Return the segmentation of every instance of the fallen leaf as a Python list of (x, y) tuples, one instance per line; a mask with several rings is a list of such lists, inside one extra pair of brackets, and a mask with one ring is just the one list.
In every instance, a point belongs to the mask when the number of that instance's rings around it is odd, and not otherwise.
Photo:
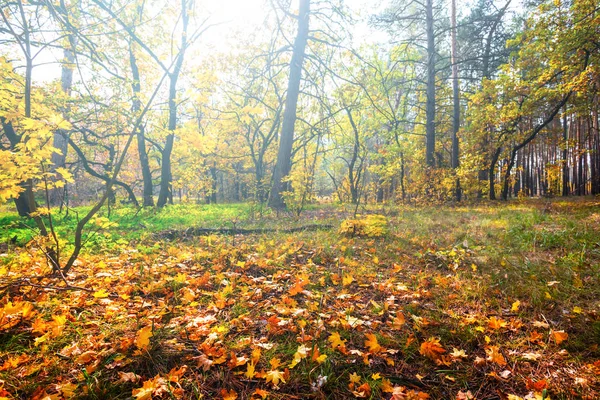
[(136, 337), (135, 343), (137, 347), (141, 350), (146, 350), (148, 347), (150, 343), (150, 339), (153, 335), (152, 330), (152, 325), (151, 327), (150, 325), (143, 328), (142, 328), (137, 332)]
[(439, 339), (433, 338), (433, 337), (422, 343), (419, 350), (420, 354), (433, 360), (439, 359), (441, 355), (447, 351), (441, 346)]

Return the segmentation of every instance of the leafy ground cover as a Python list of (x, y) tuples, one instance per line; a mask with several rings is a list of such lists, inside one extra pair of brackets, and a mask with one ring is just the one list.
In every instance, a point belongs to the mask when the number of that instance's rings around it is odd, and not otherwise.
[[(341, 223), (348, 213), (332, 207), (309, 209), (299, 221), (269, 214), (259, 219), (250, 206), (175, 206), (159, 213), (144, 211), (132, 218), (117, 208), (106, 221), (120, 221), (118, 226), (99, 221), (97, 236), (105, 238), (83, 255), (67, 278), (76, 291), (55, 280), (21, 280), (21, 285), (5, 286), (23, 277), (42, 276), (50, 271), (32, 241), (23, 247), (9, 246), (0, 258), (0, 398), (104, 398), (344, 399), (348, 398), (439, 399), (599, 398), (600, 392), (600, 201), (590, 198), (582, 200), (531, 201), (451, 207), (404, 207), (363, 210), (369, 216)], [(290, 226), (308, 220), (338, 224), (343, 230), (234, 236), (202, 236), (183, 241), (166, 241), (153, 234), (160, 230), (193, 226)], [(17, 225), (4, 237), (19, 233)], [(61, 229), (69, 230), (68, 218)]]

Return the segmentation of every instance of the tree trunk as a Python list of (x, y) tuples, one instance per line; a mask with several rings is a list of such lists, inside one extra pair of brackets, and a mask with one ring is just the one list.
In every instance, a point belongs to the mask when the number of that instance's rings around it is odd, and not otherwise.
[(273, 180), (273, 184), (270, 193), (269, 202), (269, 206), (278, 209), (285, 208), (285, 204), (281, 193), (287, 190), (288, 186), (285, 180), (291, 169), (291, 157), (294, 138), (294, 128), (296, 117), (297, 104), (299, 95), (302, 69), (309, 32), (310, 0), (300, 0), (298, 20), (298, 31), (294, 44), (292, 58), (290, 64), (290, 73), (288, 81), (287, 93), (281, 131), (280, 140), (276, 164), (274, 169)]
[[(73, 51), (68, 48), (64, 48), (64, 59), (65, 61), (62, 66), (61, 77), (61, 89), (66, 96), (70, 96), (72, 87), (73, 75), (73, 66), (75, 59)], [(53, 153), (51, 158), (52, 164), (54, 169), (59, 168), (65, 168), (66, 164), (66, 158), (68, 146), (68, 142), (65, 136), (65, 132), (56, 132), (53, 136), (53, 147), (59, 150), (59, 153)], [(49, 203), (54, 206), (61, 204), (64, 199), (65, 188), (52, 188), (49, 192)], [(71, 34), (69, 37), (69, 42), (73, 48), (76, 40)], [(67, 114), (70, 108), (68, 104), (63, 110), (63, 114)]]
[(563, 143), (563, 147), (561, 156), (562, 166), (562, 196), (569, 196), (569, 181), (568, 176), (569, 172), (567, 154), (568, 156), (568, 128), (567, 119), (566, 106), (565, 108), (563, 118)]
[(495, 168), (502, 150), (502, 147), (497, 148), (492, 157), (489, 167), (488, 175), (489, 179), (489, 200), (496, 200), (495, 187)]
[[(136, 135), (138, 152), (143, 181), (143, 207), (154, 207), (153, 192), (153, 185), (151, 172), (146, 147), (145, 133), (143, 124), (141, 124), (137, 130)], [(129, 50), (130, 56), (130, 64), (132, 71), (133, 82), (132, 87), (133, 91), (132, 110), (135, 116), (141, 111), (141, 102), (139, 97), (141, 89), (141, 84), (139, 71), (133, 48), (133, 43), (130, 42), (130, 46)]]
[(427, 76), (426, 99), (426, 163), (429, 168), (435, 167), (435, 107), (436, 103), (435, 94), (435, 68), (436, 60), (434, 28), (433, 5), (433, 0), (426, 0), (426, 25), (427, 47)]
[[(456, 174), (459, 166), (459, 147), (458, 132), (460, 128), (460, 109), (459, 86), (458, 70), (457, 49), (456, 26), (456, 0), (451, 0), (451, 51), (452, 73), (453, 101), (453, 120), (452, 143), (452, 156), (451, 165)], [(462, 196), (462, 192), (460, 184), (460, 179), (456, 176), (455, 196), (456, 200), (460, 201)]]
[(169, 201), (172, 205), (173, 200), (172, 193), (172, 177), (171, 158), (174, 142), (174, 132), (177, 126), (177, 103), (176, 99), (178, 78), (182, 67), (187, 45), (187, 32), (189, 17), (187, 10), (187, 0), (181, 0), (181, 8), (182, 6), (181, 15), (183, 24), (181, 38), (181, 50), (177, 57), (173, 70), (169, 75), (170, 84), (169, 87), (169, 101), (168, 99), (169, 111), (168, 129), (171, 133), (167, 135), (165, 145), (162, 152), (161, 177), (159, 197), (158, 196), (157, 207), (164, 207)]

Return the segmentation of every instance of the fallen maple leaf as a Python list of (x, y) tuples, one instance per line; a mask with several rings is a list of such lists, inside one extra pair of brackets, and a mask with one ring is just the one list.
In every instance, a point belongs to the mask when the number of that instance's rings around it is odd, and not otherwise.
[(433, 337), (422, 343), (419, 350), (420, 354), (433, 360), (439, 359), (441, 355), (447, 351), (441, 346), (439, 339), (433, 338)]
[(89, 350), (83, 353), (77, 357), (77, 363), (82, 364), (86, 364), (95, 359), (97, 355), (98, 354), (94, 351)]
[(467, 356), (467, 355), (465, 351), (461, 349), (453, 348), (453, 352), (449, 354), (455, 359), (466, 358)]
[(354, 277), (350, 274), (344, 274), (342, 280), (342, 285), (344, 286), (348, 286), (354, 281)]
[(153, 335), (152, 330), (152, 326), (147, 326), (143, 328), (142, 328), (137, 332), (136, 337), (135, 343), (137, 347), (141, 350), (146, 350), (148, 347), (150, 343), (150, 339)]
[(132, 391), (132, 396), (139, 400), (147, 400), (152, 399), (152, 394), (155, 389), (155, 385), (156, 383), (154, 379), (152, 379), (144, 382), (142, 388), (134, 389)]
[(398, 312), (392, 322), (392, 328), (395, 329), (401, 329), (401, 328), (405, 323), (406, 322), (405, 319), (404, 314), (400, 312)]
[(98, 299), (105, 298), (109, 297), (109, 293), (104, 289), (101, 289), (93, 293), (93, 297)]
[(261, 389), (257, 389), (252, 393), (252, 397), (255, 398), (255, 396), (259, 396), (262, 399), (266, 399), (268, 395), (268, 392), (265, 390)]
[(170, 382), (178, 383), (181, 376), (183, 376), (188, 369), (188, 365), (183, 365), (179, 368), (175, 368), (177, 367), (172, 368), (168, 374), (167, 375), (167, 380)]
[(382, 351), (382, 347), (379, 344), (377, 338), (374, 334), (368, 332), (365, 336), (367, 337), (367, 340), (365, 340), (365, 345), (369, 350), (372, 353), (377, 353)]
[(238, 398), (238, 394), (233, 389), (229, 390), (229, 391), (225, 389), (221, 389), (220, 393), (223, 398), (223, 400), (235, 400)]
[(345, 340), (342, 340), (339, 333), (338, 332), (334, 332), (329, 336), (328, 340), (331, 344), (331, 348), (335, 350), (338, 347), (344, 347), (345, 345)]
[(361, 378), (360, 377), (356, 372), (353, 372), (353, 373), (349, 375), (350, 383), (354, 383), (356, 384), (360, 383)]
[(511, 310), (513, 312), (517, 312), (519, 309), (521, 302), (518, 300), (516, 300), (516, 301), (512, 303)]
[(248, 363), (247, 366), (247, 370), (244, 374), (248, 379), (252, 379), (255, 375), (255, 364), (253, 363)]
[(286, 383), (283, 372), (278, 370), (271, 370), (266, 373), (266, 374), (265, 378), (267, 383), (271, 382), (274, 386), (278, 386), (280, 381), (284, 383)]
[(365, 398), (370, 396), (371, 394), (371, 389), (370, 385), (366, 382), (365, 382), (355, 390), (352, 390), (353, 395), (356, 397), (361, 398)]
[(492, 316), (488, 321), (488, 327), (495, 330), (498, 330), (507, 326), (507, 322), (501, 319), (495, 318), (497, 317)]
[(552, 331), (551, 334), (552, 338), (553, 338), (557, 345), (559, 345), (564, 341), (568, 339), (568, 334), (565, 332), (561, 330), (562, 331)]
[(501, 353), (500, 354), (499, 347), (497, 346), (487, 346), (485, 349), (486, 353), (488, 356), (487, 360), (495, 363), (501, 366), (505, 366), (507, 363), (505, 359)]
[(124, 372), (118, 371), (119, 377), (119, 381), (123, 383), (132, 382), (134, 383), (139, 381), (141, 378), (140, 376), (132, 372)]

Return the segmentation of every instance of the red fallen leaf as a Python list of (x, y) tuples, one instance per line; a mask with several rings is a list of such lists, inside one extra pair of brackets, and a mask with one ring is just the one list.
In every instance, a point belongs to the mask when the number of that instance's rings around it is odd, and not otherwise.
[(535, 382), (530, 379), (527, 379), (527, 381), (526, 385), (527, 389), (533, 390), (539, 392), (543, 390), (544, 389), (548, 388), (548, 382), (545, 380), (535, 381)]

